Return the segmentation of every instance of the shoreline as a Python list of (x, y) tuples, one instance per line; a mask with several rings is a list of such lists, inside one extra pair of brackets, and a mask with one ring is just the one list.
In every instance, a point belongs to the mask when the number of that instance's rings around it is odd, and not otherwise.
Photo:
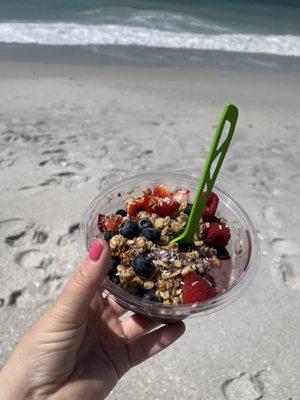
[(244, 53), (209, 50), (175, 49), (158, 48), (138, 46), (127, 46), (113, 45), (67, 46), (45, 45), (34, 44), (0, 43), (0, 62), (28, 62), (50, 64), (65, 64), (108, 66), (112, 65), (125, 66), (162, 67), (185, 68), (206, 68), (210, 69), (257, 73), (266, 72), (294, 75), (300, 74), (300, 57), (274, 55), (255, 53)]

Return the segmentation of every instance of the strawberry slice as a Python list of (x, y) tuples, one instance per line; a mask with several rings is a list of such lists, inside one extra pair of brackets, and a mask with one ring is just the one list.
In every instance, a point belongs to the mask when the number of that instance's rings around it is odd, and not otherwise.
[(204, 209), (202, 217), (204, 221), (211, 221), (213, 218), (216, 212), (218, 206), (219, 200), (218, 196), (215, 193), (211, 192), (208, 197), (208, 200), (206, 205)]
[(117, 232), (122, 221), (122, 217), (120, 215), (106, 216), (103, 214), (99, 214), (98, 217), (98, 227), (101, 233), (108, 231), (110, 231)]
[(145, 206), (145, 198), (136, 198), (132, 200), (127, 204), (127, 212), (129, 217), (135, 217), (138, 212), (143, 211), (146, 209)]
[(202, 276), (197, 273), (192, 272), (184, 280), (183, 288), (182, 292), (183, 298), (183, 303), (187, 304), (192, 303), (204, 301), (217, 295), (216, 291), (209, 281)]
[(118, 215), (112, 215), (114, 216), (107, 217), (104, 223), (103, 228), (104, 231), (108, 231), (117, 232), (122, 222), (122, 216)]
[(158, 186), (154, 186), (153, 190), (153, 194), (156, 196), (161, 197), (168, 197), (170, 195), (170, 191), (166, 186), (162, 185), (156, 185)]
[(188, 190), (182, 189), (178, 189), (180, 190), (176, 190), (172, 195), (172, 199), (180, 203), (180, 204), (184, 203), (188, 203), (189, 199), (190, 191)]
[(103, 214), (99, 213), (97, 223), (98, 227), (100, 232), (104, 232), (104, 225), (106, 218), (107, 217)]
[(151, 214), (154, 213), (154, 209), (157, 204), (159, 198), (158, 197), (151, 194), (146, 194), (144, 198), (145, 210), (149, 213)]
[(146, 211), (150, 213), (154, 213), (161, 217), (172, 216), (177, 213), (180, 207), (180, 203), (176, 201), (175, 201), (169, 197), (164, 197), (164, 198), (151, 195), (146, 195), (145, 197), (145, 201)]

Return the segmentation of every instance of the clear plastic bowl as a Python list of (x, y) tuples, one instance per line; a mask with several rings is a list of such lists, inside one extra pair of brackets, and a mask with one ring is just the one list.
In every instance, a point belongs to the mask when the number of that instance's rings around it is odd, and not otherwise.
[[(218, 215), (226, 218), (231, 231), (231, 239), (227, 247), (232, 259), (233, 267), (231, 276), (230, 287), (225, 293), (200, 303), (175, 305), (167, 305), (143, 300), (118, 287), (107, 278), (104, 283), (105, 293), (113, 297), (119, 304), (132, 311), (163, 323), (172, 323), (193, 316), (202, 316), (216, 311), (228, 305), (240, 297), (252, 283), (259, 264), (259, 247), (257, 235), (250, 219), (242, 207), (223, 190), (219, 185), (215, 183), (214, 190), (220, 200), (217, 212)], [(198, 183), (198, 179), (180, 172), (160, 171), (139, 173), (132, 177), (109, 183), (90, 204), (85, 213), (80, 224), (78, 233), (79, 251), (81, 259), (85, 257), (92, 242), (98, 233), (97, 222), (98, 213), (109, 214), (114, 213), (117, 209), (124, 208), (124, 200), (129, 196), (140, 195), (143, 187), (148, 186), (152, 187), (157, 184), (163, 184), (172, 189), (180, 188), (189, 189), (193, 198)]]

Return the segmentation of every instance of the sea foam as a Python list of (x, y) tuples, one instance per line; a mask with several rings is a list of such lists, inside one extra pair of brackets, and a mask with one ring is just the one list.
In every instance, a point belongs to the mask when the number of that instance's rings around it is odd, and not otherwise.
[(170, 48), (199, 49), (272, 54), (291, 56), (300, 56), (300, 37), (291, 35), (266, 35), (233, 33), (207, 34), (202, 34), (187, 32), (174, 32), (143, 27), (127, 26), (114, 24), (100, 25), (69, 23), (14, 23), (0, 23), (0, 42), (9, 43), (32, 43), (48, 45), (89, 45), (93, 44), (104, 45), (131, 45)]

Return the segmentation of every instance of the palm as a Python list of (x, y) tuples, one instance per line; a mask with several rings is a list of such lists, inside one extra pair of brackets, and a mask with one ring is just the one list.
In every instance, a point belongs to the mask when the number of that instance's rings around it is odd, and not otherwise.
[(120, 378), (132, 367), (142, 362), (170, 345), (184, 332), (184, 324), (180, 323), (162, 327), (149, 333), (158, 324), (141, 316), (134, 315), (119, 319), (127, 311), (109, 298), (104, 298), (98, 294), (99, 288), (104, 280), (109, 268), (110, 251), (107, 242), (96, 242), (96, 250), (102, 250), (96, 259), (87, 257), (69, 280), (53, 306), (31, 327), (18, 344), (0, 375), (0, 380), (6, 388), (6, 399), (22, 398), (56, 400), (97, 400), (104, 399)]
[[(168, 341), (168, 326), (147, 335), (144, 334), (156, 327), (157, 323), (137, 315), (130, 316), (120, 321), (120, 317), (127, 311), (116, 303), (110, 298), (104, 298), (98, 296), (92, 301), (88, 316), (87, 323), (79, 327), (83, 332), (77, 332), (83, 339), (74, 361), (70, 363), (64, 377), (61, 376), (59, 380), (63, 382), (63, 387), (56, 392), (55, 399), (63, 399), (67, 398), (78, 399), (102, 399), (110, 392), (120, 378), (131, 368), (161, 350), (165, 345), (163, 341)], [(70, 342), (70, 351), (74, 352), (74, 347)]]

